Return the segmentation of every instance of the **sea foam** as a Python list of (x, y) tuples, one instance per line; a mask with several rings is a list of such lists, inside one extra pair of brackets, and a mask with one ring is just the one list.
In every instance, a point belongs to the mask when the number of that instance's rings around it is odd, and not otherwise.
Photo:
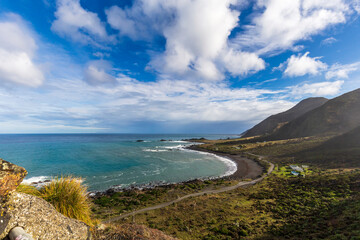
[[(229, 176), (233, 174), (237, 171), (237, 163), (232, 160), (228, 158), (216, 155), (216, 154), (205, 152), (188, 149), (187, 147), (191, 145), (199, 145), (197, 144), (190, 144), (189, 142), (183, 141), (174, 141), (172, 142), (183, 143), (189, 143), (188, 145), (184, 145), (166, 146), (156, 146), (156, 149), (145, 149), (142, 151), (151, 152), (164, 152), (174, 150), (178, 150), (191, 152), (195, 152), (200, 154), (212, 156), (216, 158), (222, 162), (227, 166), (227, 171), (223, 174), (218, 177), (222, 177)], [(164, 149), (159, 149), (159, 148), (163, 148)]]
[(233, 174), (237, 171), (237, 163), (232, 160), (228, 158), (216, 155), (216, 154), (205, 152), (193, 150), (185, 148), (183, 150), (191, 152), (196, 152), (200, 154), (209, 155), (214, 157), (223, 162), (227, 167), (227, 171), (223, 174), (218, 177), (221, 177), (229, 176)]

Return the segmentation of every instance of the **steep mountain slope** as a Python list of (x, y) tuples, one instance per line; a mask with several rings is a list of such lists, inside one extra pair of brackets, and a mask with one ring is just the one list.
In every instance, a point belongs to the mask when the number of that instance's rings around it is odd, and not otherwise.
[(286, 139), (309, 136), (320, 135), (340, 134), (351, 130), (360, 125), (360, 89), (358, 89), (330, 100), (321, 106), (308, 112), (297, 118), (289, 122), (272, 134), (266, 138), (269, 140), (282, 139)]
[(295, 119), (308, 112), (314, 109), (319, 107), (328, 101), (328, 99), (320, 97), (310, 98), (301, 101), (297, 105), (290, 109), (286, 111), (269, 117), (264, 120), (246, 132), (243, 137), (250, 137), (254, 136), (270, 134), (274, 132), (277, 128), (290, 121)]

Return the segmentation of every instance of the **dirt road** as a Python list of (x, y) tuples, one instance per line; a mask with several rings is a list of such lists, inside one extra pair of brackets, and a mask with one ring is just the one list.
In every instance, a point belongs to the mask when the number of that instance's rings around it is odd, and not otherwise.
[[(166, 207), (183, 200), (191, 197), (195, 197), (207, 194), (215, 194), (229, 191), (242, 187), (246, 186), (253, 185), (261, 181), (266, 177), (272, 172), (274, 168), (273, 164), (267, 161), (267, 162), (271, 165), (270, 166), (267, 173), (261, 177), (253, 180), (251, 181), (241, 181), (237, 184), (233, 186), (224, 187), (219, 189), (213, 190), (207, 190), (199, 192), (186, 195), (178, 198), (178, 199), (156, 205), (131, 212), (103, 221), (102, 223), (109, 223), (120, 220), (127, 217), (133, 216), (137, 214), (142, 213), (149, 211)], [(260, 160), (266, 161), (266, 160), (261, 159), (264, 157), (251, 154), (260, 158)]]

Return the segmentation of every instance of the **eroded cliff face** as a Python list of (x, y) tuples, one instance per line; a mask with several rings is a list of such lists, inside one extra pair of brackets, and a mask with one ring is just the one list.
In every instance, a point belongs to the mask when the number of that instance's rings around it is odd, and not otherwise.
[(18, 226), (23, 228), (28, 233), (36, 240), (57, 240), (55, 239), (64, 240), (76, 239), (83, 240), (90, 239), (90, 229), (86, 224), (80, 221), (66, 217), (58, 212), (56, 210), (51, 204), (40, 198), (22, 193), (15, 192), (16, 188), (21, 182), (27, 173), (25, 169), (0, 159), (0, 239), (4, 239), (8, 234), (11, 229)]

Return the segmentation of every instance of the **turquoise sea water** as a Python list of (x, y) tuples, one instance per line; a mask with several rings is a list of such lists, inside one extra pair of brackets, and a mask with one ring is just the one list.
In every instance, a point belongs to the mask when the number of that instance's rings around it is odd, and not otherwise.
[[(191, 143), (180, 141), (183, 139), (203, 137), (210, 139), (236, 137), (229, 135), (151, 135), (129, 134), (33, 134), (17, 135), (0, 135), (0, 158), (26, 168), (29, 173), (24, 182), (32, 182), (48, 179), (55, 176), (68, 175), (83, 177), (90, 190), (104, 190), (114, 186), (124, 187), (132, 185), (146, 184), (152, 182), (162, 182), (167, 183), (184, 181), (196, 178), (216, 177), (232, 172), (237, 168), (231, 161), (211, 155), (183, 149)], [(171, 140), (173, 141), (160, 141), (161, 139)], [(136, 142), (141, 139), (145, 142)]]

